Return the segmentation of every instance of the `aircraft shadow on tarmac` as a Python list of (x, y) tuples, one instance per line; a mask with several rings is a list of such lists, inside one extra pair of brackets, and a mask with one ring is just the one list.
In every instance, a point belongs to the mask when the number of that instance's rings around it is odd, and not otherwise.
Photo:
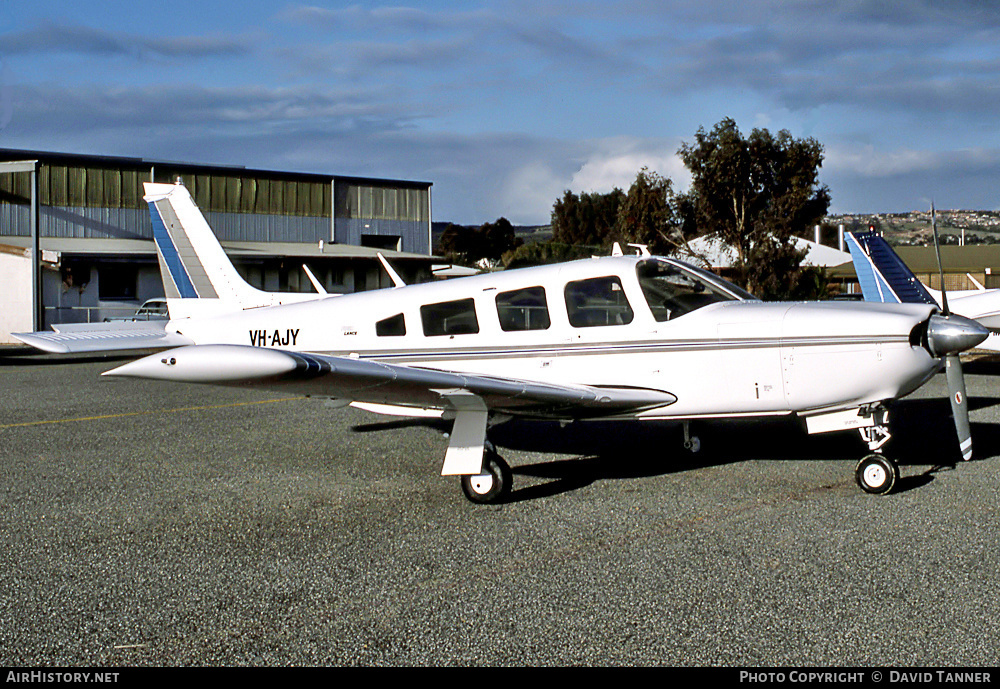
[[(691, 433), (701, 438), (701, 450), (695, 454), (684, 449), (682, 425), (676, 422), (634, 421), (582, 421), (572, 422), (512, 420), (491, 427), (489, 437), (503, 455), (503, 449), (574, 455), (570, 458), (512, 466), (513, 474), (549, 480), (540, 484), (515, 489), (508, 502), (521, 502), (575, 490), (598, 481), (636, 479), (756, 459), (799, 461), (833, 459), (853, 463), (869, 452), (857, 433), (849, 431), (809, 436), (798, 418), (779, 417), (766, 419), (697, 421), (691, 424)], [(916, 489), (932, 481), (936, 473), (954, 468), (961, 460), (948, 399), (906, 399), (895, 403), (890, 412), (890, 427), (893, 437), (882, 449), (901, 466), (930, 465), (925, 472), (900, 478), (894, 493)], [(995, 423), (971, 423), (976, 460), (1000, 456), (1000, 427)], [(451, 422), (423, 419), (407, 419), (354, 426), (354, 432), (369, 432), (419, 426), (430, 427), (447, 434)], [(970, 397), (969, 406), (971, 411), (1000, 405), (1000, 397)]]

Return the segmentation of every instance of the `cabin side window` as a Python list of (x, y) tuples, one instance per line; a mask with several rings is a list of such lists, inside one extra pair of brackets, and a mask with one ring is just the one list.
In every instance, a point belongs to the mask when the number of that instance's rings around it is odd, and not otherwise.
[(499, 293), (496, 298), (496, 303), (501, 329), (507, 332), (515, 331), (544, 330), (549, 328), (550, 321), (544, 287), (538, 286)]
[(473, 298), (423, 305), (420, 309), (424, 336), (435, 336), (479, 333), (479, 327)]
[(575, 327), (589, 327), (630, 324), (633, 319), (633, 312), (624, 292), (621, 282), (617, 276), (607, 276), (571, 282), (567, 283), (565, 290), (566, 307), (570, 324)]
[(376, 334), (380, 337), (405, 336), (406, 332), (405, 322), (403, 314), (400, 313), (377, 322), (376, 325)]

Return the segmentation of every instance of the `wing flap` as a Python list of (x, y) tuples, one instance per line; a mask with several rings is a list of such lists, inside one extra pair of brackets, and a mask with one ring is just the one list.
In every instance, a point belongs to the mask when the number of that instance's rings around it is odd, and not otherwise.
[(234, 345), (201, 345), (183, 347), (143, 358), (109, 371), (105, 375), (212, 384), (245, 386), (378, 404), (396, 405), (424, 409), (453, 409), (454, 391), (465, 391), (482, 398), (489, 410), (546, 415), (602, 415), (669, 405), (676, 401), (676, 396), (658, 389), (557, 384), (421, 368), (353, 358)]

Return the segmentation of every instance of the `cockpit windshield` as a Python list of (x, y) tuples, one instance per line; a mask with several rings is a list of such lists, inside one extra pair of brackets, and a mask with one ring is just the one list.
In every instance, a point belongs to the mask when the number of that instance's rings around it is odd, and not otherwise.
[(752, 295), (720, 278), (709, 273), (690, 267), (682, 267), (656, 258), (639, 262), (636, 269), (641, 290), (656, 321), (661, 322), (672, 320), (697, 309), (715, 302), (754, 299)]

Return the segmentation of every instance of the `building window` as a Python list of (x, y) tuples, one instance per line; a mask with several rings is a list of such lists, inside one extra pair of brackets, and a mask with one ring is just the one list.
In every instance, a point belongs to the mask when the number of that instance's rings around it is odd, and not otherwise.
[(99, 300), (104, 301), (113, 301), (136, 300), (138, 269), (134, 266), (119, 264), (107, 264), (99, 267)]
[(92, 266), (89, 262), (71, 259), (64, 259), (61, 264), (60, 269), (60, 275), (64, 289), (75, 288), (81, 290), (85, 289), (91, 279)]
[(397, 235), (383, 235), (361, 234), (361, 246), (383, 250), (398, 251), (401, 245), (401, 237)]

